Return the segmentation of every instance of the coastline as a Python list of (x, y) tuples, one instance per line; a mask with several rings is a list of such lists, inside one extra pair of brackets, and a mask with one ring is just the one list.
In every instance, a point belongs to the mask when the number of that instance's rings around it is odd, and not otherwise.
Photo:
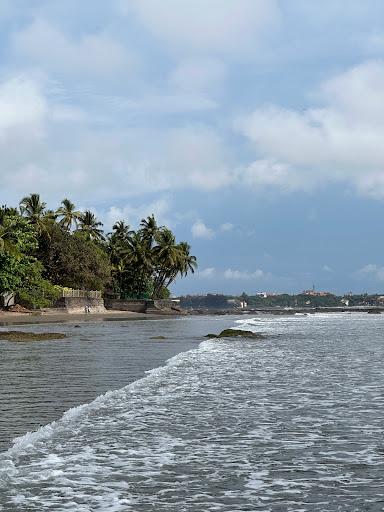
[(73, 323), (99, 321), (128, 320), (144, 320), (157, 319), (163, 315), (158, 314), (154, 315), (143, 313), (139, 313), (127, 311), (104, 311), (106, 312), (84, 314), (86, 313), (73, 313), (61, 312), (32, 314), (34, 313), (22, 313), (0, 312), (0, 326), (30, 324), (53, 323)]

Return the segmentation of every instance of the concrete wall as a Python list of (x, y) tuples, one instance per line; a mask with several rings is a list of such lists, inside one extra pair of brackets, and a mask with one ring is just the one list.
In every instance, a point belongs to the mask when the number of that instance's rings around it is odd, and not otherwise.
[(135, 312), (140, 313), (145, 313), (147, 309), (147, 300), (134, 300), (112, 299), (104, 299), (106, 309), (110, 310), (127, 311)]
[(151, 299), (143, 300), (133, 300), (111, 299), (105, 299), (105, 307), (109, 310), (129, 311), (141, 313), (148, 313), (152, 314), (161, 313), (165, 310), (170, 310), (175, 307), (175, 303), (171, 302), (173, 301), (169, 299), (149, 300)]
[(90, 313), (101, 313), (105, 312), (104, 300), (102, 299), (81, 297), (76, 298), (74, 297), (61, 297), (55, 304), (56, 307), (63, 308), (69, 313), (85, 313), (88, 307)]

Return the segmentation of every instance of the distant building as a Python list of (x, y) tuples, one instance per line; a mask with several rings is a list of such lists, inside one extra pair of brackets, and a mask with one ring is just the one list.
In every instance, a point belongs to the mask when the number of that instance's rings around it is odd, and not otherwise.
[(330, 292), (322, 291), (316, 291), (313, 289), (309, 289), (311, 290), (304, 290), (302, 293), (302, 295), (310, 296), (315, 297), (324, 297), (332, 295)]
[(243, 299), (228, 299), (227, 302), (228, 306), (236, 308), (244, 309), (247, 308), (247, 302)]
[(266, 298), (274, 296), (278, 295), (277, 294), (272, 292), (260, 292), (256, 293), (256, 295), (257, 296), (261, 297)]

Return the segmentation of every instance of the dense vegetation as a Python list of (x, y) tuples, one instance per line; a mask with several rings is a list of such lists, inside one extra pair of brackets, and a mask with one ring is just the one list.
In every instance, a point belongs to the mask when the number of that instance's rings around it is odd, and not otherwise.
[(340, 306), (341, 297), (330, 294), (323, 296), (309, 296), (305, 294), (290, 295), (288, 294), (271, 295), (264, 298), (263, 296), (249, 296), (243, 293), (242, 297), (247, 303), (249, 307), (303, 307), (307, 306), (316, 307), (331, 307)]
[(168, 288), (177, 277), (193, 273), (197, 265), (196, 258), (190, 254), (190, 246), (185, 242), (177, 243), (174, 235), (167, 227), (158, 225), (153, 215), (141, 221), (139, 229), (135, 231), (123, 221), (116, 222), (111, 233), (104, 233), (103, 226), (91, 211), (79, 212), (70, 200), (64, 199), (57, 211), (49, 210), (38, 194), (32, 194), (21, 200), (19, 208), (11, 208), (4, 206), (0, 208), (0, 293), (15, 292), (23, 302), (35, 306), (46, 306), (61, 293), (61, 287), (79, 289), (107, 291), (111, 294), (125, 298), (163, 298), (169, 295)]

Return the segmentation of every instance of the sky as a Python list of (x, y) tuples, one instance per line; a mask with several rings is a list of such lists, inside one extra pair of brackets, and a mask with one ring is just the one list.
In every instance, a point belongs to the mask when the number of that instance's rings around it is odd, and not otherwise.
[(177, 239), (189, 241), (200, 265), (196, 275), (177, 281), (172, 290), (175, 294), (211, 292), (235, 293), (267, 291), (296, 293), (311, 287), (334, 292), (384, 292), (383, 210), (384, 205), (384, 3), (380, 0), (86, 0), (0, 0), (0, 204), (16, 205), (27, 193), (39, 192), (50, 208), (56, 208), (63, 198), (68, 197), (80, 208), (89, 208), (103, 221), (107, 232), (115, 221), (123, 219), (136, 228), (141, 218), (152, 213), (175, 232)]

